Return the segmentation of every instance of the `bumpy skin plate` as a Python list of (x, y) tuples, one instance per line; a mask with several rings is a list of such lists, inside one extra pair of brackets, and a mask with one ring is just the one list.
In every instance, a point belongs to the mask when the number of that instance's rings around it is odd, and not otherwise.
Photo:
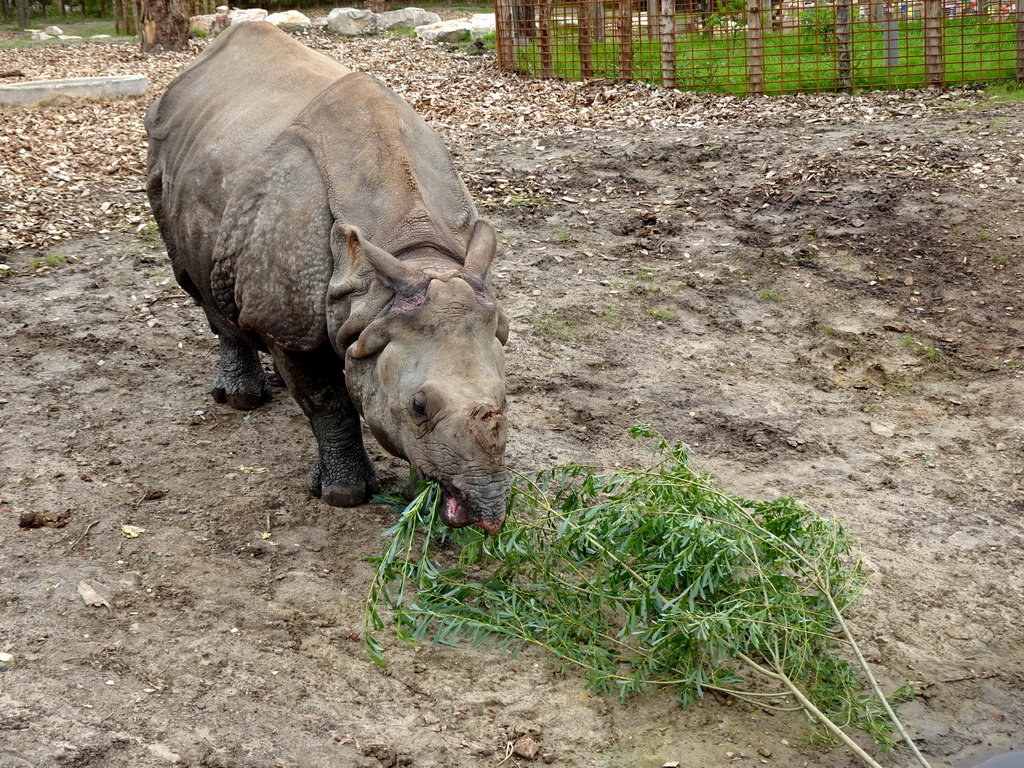
[(221, 344), (220, 366), (211, 391), (217, 401), (248, 410), (268, 399), (268, 387), (258, 353), (265, 350), (308, 419), (320, 452), (306, 479), (310, 492), (339, 507), (360, 504), (376, 490), (379, 481), (362, 445), (360, 413), (383, 448), (409, 461), (420, 475), (438, 480), (446, 490), (445, 519), (452, 525), (478, 524), (490, 532), (500, 528), (511, 478), (503, 463), (506, 435), (503, 346), (508, 329), (489, 278), (497, 240), (489, 224), (478, 219), (469, 195), (438, 136), (399, 97), (378, 81), (305, 47), (271, 25), (255, 22), (229, 28), (174, 80), (148, 113), (149, 159), (148, 194), (178, 280), (203, 309)]

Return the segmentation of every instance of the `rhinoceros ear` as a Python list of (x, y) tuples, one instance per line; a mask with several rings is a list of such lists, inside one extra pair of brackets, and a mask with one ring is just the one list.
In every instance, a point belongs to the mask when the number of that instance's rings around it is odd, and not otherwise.
[(367, 240), (356, 226), (346, 226), (337, 221), (332, 228), (331, 237), (335, 263), (335, 275), (329, 290), (329, 301), (339, 315), (345, 315), (336, 325), (338, 329), (334, 335), (335, 350), (357, 359), (371, 356), (381, 351), (390, 340), (388, 318), (380, 316), (386, 307), (397, 298), (400, 303), (414, 296), (423, 296), (429, 279), (421, 272), (408, 266), (386, 251)]
[(407, 265), (391, 254), (363, 237), (358, 227), (348, 226), (346, 232), (349, 253), (353, 264), (357, 264), (362, 260), (369, 262), (376, 270), (378, 277), (390, 285), (396, 295), (404, 298), (424, 293), (429, 279), (423, 272)]

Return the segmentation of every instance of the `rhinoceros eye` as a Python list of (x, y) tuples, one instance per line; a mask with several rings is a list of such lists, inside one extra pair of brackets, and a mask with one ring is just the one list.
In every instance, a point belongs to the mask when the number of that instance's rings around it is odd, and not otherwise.
[(427, 417), (427, 399), (425, 394), (422, 391), (413, 396), (412, 405), (412, 410), (414, 415), (418, 421), (425, 421)]

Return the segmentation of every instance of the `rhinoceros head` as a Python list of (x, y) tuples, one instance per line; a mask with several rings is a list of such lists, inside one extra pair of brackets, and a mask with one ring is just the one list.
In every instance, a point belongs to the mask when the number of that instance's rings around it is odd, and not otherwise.
[[(346, 387), (376, 439), (389, 452), (408, 461), (419, 476), (437, 480), (444, 490), (442, 520), (452, 528), (476, 524), (491, 534), (498, 531), (503, 523), (511, 475), (503, 463), (507, 432), (503, 346), (508, 336), (508, 324), (490, 286), (489, 269), (496, 245), (494, 229), (484, 221), (475, 222), (463, 265), (424, 248), (401, 260), (370, 242), (354, 227), (336, 228), (331, 237), (337, 268), (329, 293), (328, 312), (343, 318), (333, 340), (337, 351), (345, 356)], [(347, 251), (347, 269), (339, 270), (339, 250)]]

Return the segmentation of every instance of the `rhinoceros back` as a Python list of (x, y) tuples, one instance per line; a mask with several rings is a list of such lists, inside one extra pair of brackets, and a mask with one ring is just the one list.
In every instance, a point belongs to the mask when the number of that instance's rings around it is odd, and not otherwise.
[(330, 245), (333, 225), (356, 225), (379, 246), (401, 258), (404, 253), (429, 251), (458, 262), (464, 259), (476, 213), (470, 197), (439, 137), (400, 97), (373, 77), (352, 71), (266, 24), (248, 23), (229, 29), (171, 84), (146, 117), (151, 138), (149, 194), (179, 281), (205, 308), (217, 332), (237, 332), (293, 350), (312, 350), (328, 342), (326, 292), (335, 269), (348, 269), (347, 259), (337, 261)]
[(201, 262), (212, 255), (222, 214), (230, 192), (232, 176), (249, 164), (323, 89), (352, 71), (329, 57), (302, 46), (274, 26), (261, 22), (250, 22), (229, 28), (169, 84), (163, 95), (150, 107), (145, 120), (149, 136), (148, 189), (158, 223), (178, 272), (186, 270), (195, 287), (193, 294), (209, 294), (209, 285)]

